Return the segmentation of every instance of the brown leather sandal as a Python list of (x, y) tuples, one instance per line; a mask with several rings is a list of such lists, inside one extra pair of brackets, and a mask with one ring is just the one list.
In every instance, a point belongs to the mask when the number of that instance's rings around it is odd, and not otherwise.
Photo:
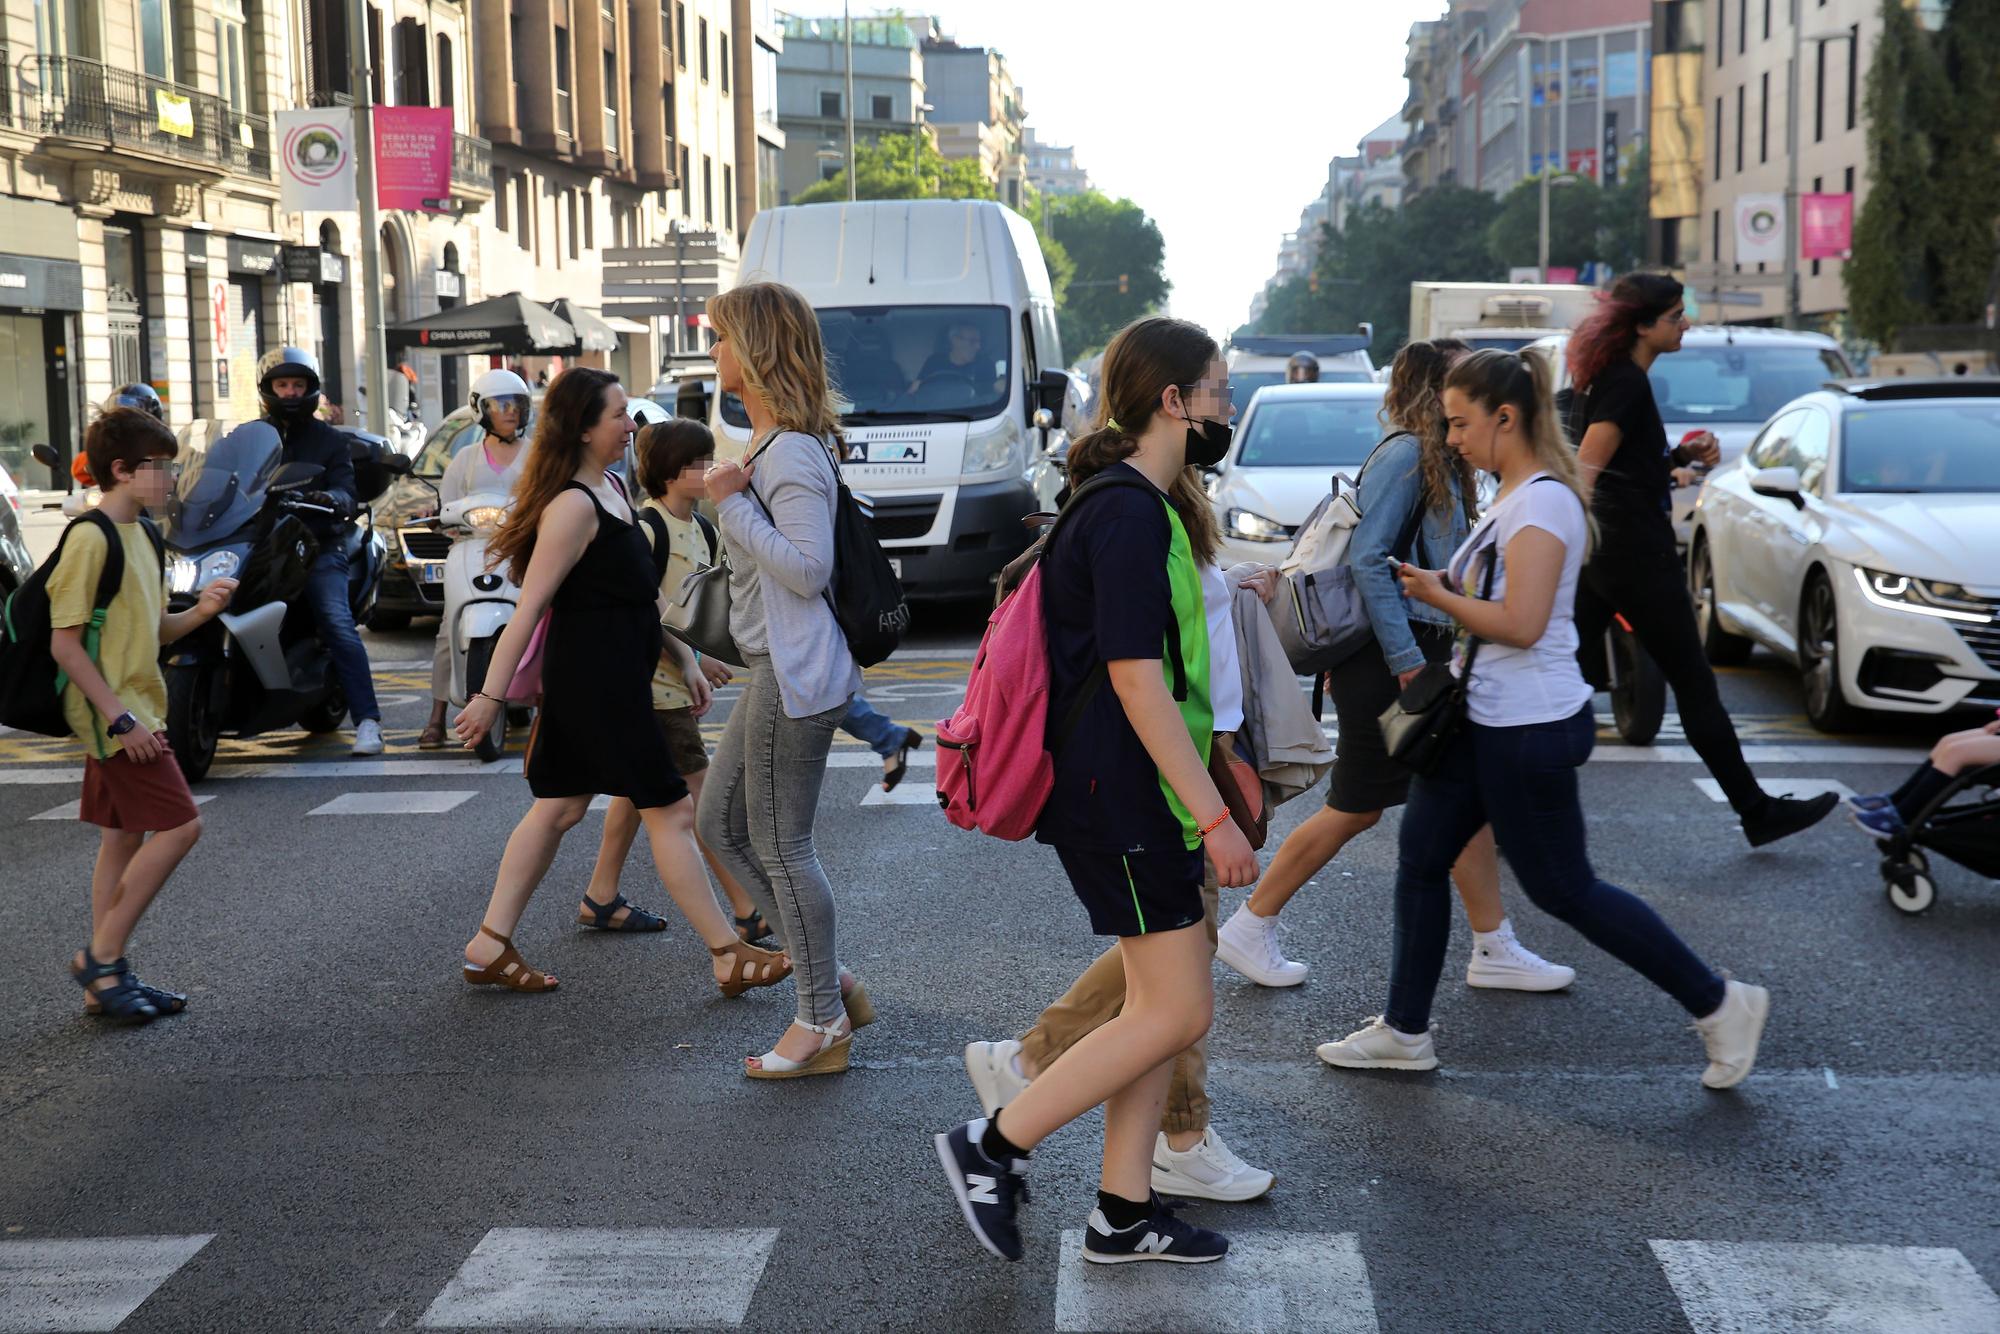
[(520, 992), (542, 992), (554, 990), (559, 985), (558, 978), (528, 967), (509, 937), (493, 931), (482, 923), (479, 932), (502, 943), (503, 952), (491, 963), (480, 969), (467, 962), (461, 970), (465, 979), (470, 985), (498, 985)]
[(718, 988), (725, 997), (732, 998), (750, 989), (773, 985), (788, 978), (793, 973), (793, 964), (782, 951), (769, 951), (740, 942), (720, 947), (711, 947), (709, 951), (714, 958), (731, 958), (730, 980), (717, 982)]

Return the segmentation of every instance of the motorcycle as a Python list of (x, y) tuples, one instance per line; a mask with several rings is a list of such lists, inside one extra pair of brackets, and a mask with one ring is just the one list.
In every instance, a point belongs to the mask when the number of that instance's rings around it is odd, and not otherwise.
[[(477, 492), (445, 505), (438, 516), (406, 523), (405, 527), (433, 527), (451, 536), (452, 544), (443, 563), (444, 625), (449, 628), (451, 663), (450, 702), (462, 709), (474, 692), (485, 688), (489, 665), (502, 632), (513, 617), (521, 593), (504, 568), (487, 568), (487, 543), (511, 504), (511, 496), (496, 492)], [(490, 728), (473, 746), (481, 761), (492, 762), (505, 752), (509, 724), (525, 722), (528, 711), (512, 707), (498, 711)]]
[[(174, 644), (163, 661), (168, 697), (167, 736), (177, 762), (190, 782), (205, 777), (225, 729), (243, 738), (296, 723), (310, 734), (334, 731), (345, 718), (348, 704), (302, 592), (321, 546), (300, 516), (333, 512), (304, 498), (323, 472), (317, 465), (282, 463), (282, 440), (275, 426), (261, 421), (238, 426), (185, 464), (160, 527), (168, 550), (169, 610), (193, 607), (203, 587), (220, 577), (240, 581), (227, 611)], [(388, 553), (364, 506), (411, 464), (376, 436), (354, 435), (352, 445), (360, 515), (331, 539), (343, 543), (349, 558), (349, 604), (358, 624), (364, 621), (378, 589)]]

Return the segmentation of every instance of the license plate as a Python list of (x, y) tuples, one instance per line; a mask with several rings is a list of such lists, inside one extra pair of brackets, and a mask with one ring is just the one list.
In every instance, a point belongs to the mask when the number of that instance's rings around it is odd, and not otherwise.
[(900, 558), (889, 558), (889, 564), (894, 575), (900, 579), (903, 573), (902, 564)]
[(416, 569), (417, 577), (420, 582), (429, 584), (442, 582), (445, 574), (445, 561), (427, 561), (416, 563)]

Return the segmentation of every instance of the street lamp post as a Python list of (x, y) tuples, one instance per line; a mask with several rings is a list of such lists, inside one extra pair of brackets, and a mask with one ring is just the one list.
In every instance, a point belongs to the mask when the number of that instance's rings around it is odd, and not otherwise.
[(354, 97), (354, 135), (365, 323), (360, 344), (364, 358), (363, 381), (367, 398), (364, 427), (377, 436), (387, 436), (387, 399), (379, 219), (372, 134), (372, 88), (366, 36), (370, 10), (364, 0), (349, 0), (348, 25), (350, 78)]
[(1538, 278), (1544, 285), (1548, 282), (1551, 221), (1551, 168), (1549, 158), (1549, 125), (1551, 110), (1548, 88), (1549, 72), (1548, 68), (1549, 44), (1545, 38), (1542, 45), (1542, 79), (1540, 147)]
[(843, 31), (845, 51), (845, 90), (844, 101), (845, 123), (847, 192), (850, 203), (856, 199), (855, 130), (852, 23), (849, 3), (843, 2)]
[(1802, 0), (1792, 0), (1793, 39), (1790, 71), (1788, 78), (1786, 222), (1786, 251), (1784, 261), (1785, 329), (1798, 329), (1802, 316), (1802, 297), (1799, 253), (1801, 248), (1802, 230), (1799, 155), (1801, 144), (1799, 121), (1801, 110), (1800, 86), (1805, 42), (1811, 41), (1818, 48), (1829, 42), (1852, 39), (1853, 33), (1842, 31), (1808, 35), (1803, 32)]

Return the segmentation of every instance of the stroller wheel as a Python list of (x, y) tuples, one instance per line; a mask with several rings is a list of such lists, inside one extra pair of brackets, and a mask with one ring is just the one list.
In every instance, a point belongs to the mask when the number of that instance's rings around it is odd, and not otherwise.
[(1920, 849), (1910, 848), (1904, 860), (1886, 856), (1880, 865), (1887, 896), (1891, 904), (1902, 913), (1913, 915), (1924, 912), (1933, 906), (1936, 898), (1935, 884), (1930, 875), (1928, 859)]

